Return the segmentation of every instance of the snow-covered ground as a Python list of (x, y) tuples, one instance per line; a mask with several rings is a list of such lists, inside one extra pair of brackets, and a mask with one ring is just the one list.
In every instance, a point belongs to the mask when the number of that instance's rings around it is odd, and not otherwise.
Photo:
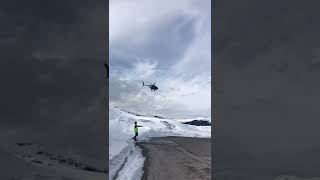
[(56, 153), (50, 153), (37, 145), (30, 143), (18, 143), (14, 145), (0, 144), (0, 179), (3, 180), (71, 180), (103, 180), (107, 178), (106, 172), (99, 172), (95, 171), (94, 165), (88, 165), (87, 162), (83, 163), (83, 162), (76, 159), (70, 158), (65, 157)]
[(273, 180), (320, 180), (320, 177), (315, 177), (305, 178), (293, 176), (281, 176), (277, 177)]
[(132, 138), (134, 136), (133, 129), (135, 120), (140, 127), (139, 132), (138, 141), (147, 140), (152, 137), (176, 136), (193, 137), (211, 137), (211, 126), (196, 126), (184, 124), (182, 123), (194, 120), (206, 120), (211, 122), (211, 119), (202, 117), (189, 119), (190, 118), (169, 119), (151, 115), (144, 115), (131, 112), (118, 108), (110, 108), (109, 111), (109, 179), (124, 180), (134, 180), (141, 179), (142, 175), (143, 175), (142, 168), (144, 162), (144, 158), (141, 153), (141, 149), (137, 148)]

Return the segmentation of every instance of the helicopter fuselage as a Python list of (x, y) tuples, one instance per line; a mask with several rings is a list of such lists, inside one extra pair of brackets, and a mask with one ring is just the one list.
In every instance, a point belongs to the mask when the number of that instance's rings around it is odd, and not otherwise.
[(154, 91), (158, 90), (158, 87), (154, 85), (148, 85), (150, 89)]
[(155, 84), (156, 83), (150, 84), (152, 83), (148, 84), (145, 84), (142, 80), (142, 85), (144, 86), (148, 86), (149, 87), (151, 91), (155, 91), (159, 89), (158, 88)]

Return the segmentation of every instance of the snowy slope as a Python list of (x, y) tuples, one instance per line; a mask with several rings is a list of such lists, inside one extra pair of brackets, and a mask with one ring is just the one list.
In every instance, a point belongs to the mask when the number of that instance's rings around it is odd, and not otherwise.
[(49, 166), (44, 163), (35, 163), (18, 156), (14, 152), (10, 151), (5, 147), (0, 146), (0, 179), (3, 180), (63, 180), (102, 180), (106, 179), (106, 173), (97, 173), (95, 172), (82, 170), (78, 168), (75, 168), (61, 164), (53, 164)]
[(293, 176), (281, 176), (277, 177), (273, 180), (320, 180), (320, 177), (316, 177), (304, 178)]
[[(133, 129), (135, 120), (140, 125), (139, 132), (138, 140), (147, 140), (152, 137), (174, 136), (195, 137), (211, 137), (211, 126), (195, 126), (184, 124), (184, 123), (195, 119), (167, 119), (162, 117), (158, 117), (150, 115), (143, 115), (131, 112), (118, 108), (111, 108), (109, 111), (109, 179), (125, 180), (126, 179), (140, 179), (142, 175), (142, 168), (144, 160), (141, 154), (140, 149), (135, 146), (132, 137), (134, 136)], [(207, 120), (211, 122), (211, 119), (207, 118)], [(198, 119), (204, 119), (203, 117)]]
[(175, 118), (174, 120), (181, 122), (184, 122), (182, 123), (186, 122), (195, 121), (193, 120), (202, 121), (206, 121), (211, 122), (211, 118), (202, 117), (199, 117), (195, 118)]

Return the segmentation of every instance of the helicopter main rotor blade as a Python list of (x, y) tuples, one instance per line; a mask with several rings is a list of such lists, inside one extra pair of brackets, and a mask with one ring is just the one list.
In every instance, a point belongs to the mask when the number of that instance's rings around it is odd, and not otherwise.
[(145, 81), (143, 82), (148, 82), (146, 83), (153, 84), (147, 81)]

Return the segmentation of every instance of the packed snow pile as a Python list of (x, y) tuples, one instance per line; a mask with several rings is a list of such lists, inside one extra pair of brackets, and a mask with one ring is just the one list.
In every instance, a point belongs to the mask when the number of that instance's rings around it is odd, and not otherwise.
[[(198, 119), (169, 119), (148, 114), (144, 115), (128, 111), (118, 108), (110, 108), (109, 111), (109, 179), (115, 179), (119, 180), (130, 179), (141, 179), (143, 174), (142, 169), (144, 158), (141, 153), (140, 149), (136, 147), (132, 138), (134, 135), (133, 130), (134, 126), (134, 122), (137, 122), (139, 126), (139, 132), (138, 141), (145, 140), (154, 137), (174, 136), (195, 137), (200, 137), (211, 138), (211, 126), (196, 126), (184, 123)], [(211, 123), (211, 118), (197, 118), (200, 120), (205, 120)]]

